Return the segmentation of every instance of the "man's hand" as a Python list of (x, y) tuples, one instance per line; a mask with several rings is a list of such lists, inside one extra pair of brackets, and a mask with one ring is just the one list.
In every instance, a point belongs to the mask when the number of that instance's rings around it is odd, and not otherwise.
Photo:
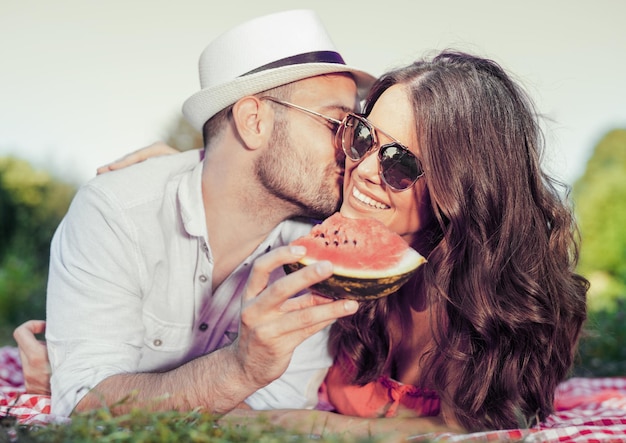
[(24, 376), (26, 390), (28, 394), (50, 395), (50, 373), (51, 373), (47, 350), (45, 342), (37, 340), (36, 335), (45, 333), (45, 321), (39, 320), (29, 320), (16, 328), (13, 334), (14, 338), (17, 343)]
[(238, 338), (231, 344), (166, 372), (112, 375), (101, 382), (80, 401), (75, 411), (84, 411), (115, 403), (132, 391), (137, 393), (130, 403), (114, 407), (115, 414), (126, 413), (133, 407), (155, 410), (190, 410), (200, 406), (213, 413), (222, 414), (237, 408), (248, 396), (281, 376), (288, 366), (295, 348), (304, 340), (330, 324), (337, 318), (353, 314), (358, 309), (358, 302), (351, 300), (336, 301), (310, 293), (296, 297), (294, 295), (331, 275), (332, 267), (325, 263), (305, 267), (296, 272), (283, 277), (269, 284), (270, 274), (285, 263), (295, 262), (304, 256), (304, 248), (293, 248), (288, 246), (275, 249), (256, 260), (242, 296), (242, 312)]
[(291, 263), (303, 257), (306, 251), (303, 247), (285, 246), (274, 250), (257, 259), (254, 264), (242, 298), (242, 310), (239, 336), (233, 345), (239, 362), (247, 378), (253, 385), (264, 386), (282, 375), (288, 366), (295, 348), (306, 339), (329, 325), (338, 318), (353, 314), (358, 308), (358, 303), (353, 300), (334, 300), (310, 293), (296, 297), (292, 296), (332, 275), (332, 263), (324, 261), (304, 268), (283, 277), (268, 286), (271, 272), (286, 263)]

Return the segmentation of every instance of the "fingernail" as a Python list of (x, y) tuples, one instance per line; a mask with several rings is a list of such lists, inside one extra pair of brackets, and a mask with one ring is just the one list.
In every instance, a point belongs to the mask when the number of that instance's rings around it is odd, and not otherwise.
[(326, 260), (322, 261), (320, 261), (316, 263), (316, 270), (319, 275), (326, 275), (332, 273), (333, 268), (332, 263)]
[(356, 309), (357, 311), (359, 305), (357, 301), (353, 300), (346, 300), (344, 303), (344, 309), (348, 312), (356, 312)]
[(306, 247), (299, 245), (291, 245), (290, 248), (290, 252), (294, 255), (298, 256), (302, 256), (306, 254)]

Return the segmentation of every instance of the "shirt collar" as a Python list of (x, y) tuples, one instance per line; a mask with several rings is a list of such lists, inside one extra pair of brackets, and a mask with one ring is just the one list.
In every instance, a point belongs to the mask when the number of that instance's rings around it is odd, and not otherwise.
[[(185, 174), (180, 183), (178, 190), (178, 199), (180, 204), (181, 216), (184, 228), (190, 236), (201, 237), (208, 241), (208, 234), (206, 222), (204, 203), (202, 196), (202, 183), (203, 161), (200, 161), (189, 174)], [(287, 244), (293, 239), (305, 234), (310, 230), (311, 224), (310, 220), (303, 219), (298, 221), (294, 220), (284, 221), (278, 224), (268, 235), (251, 255), (249, 259), (254, 259), (263, 253), (274, 247)]]
[(202, 179), (203, 163), (201, 160), (193, 169), (190, 173), (185, 175), (181, 181), (177, 191), (183, 225), (187, 233), (192, 236), (208, 238), (207, 232), (204, 205), (202, 194)]

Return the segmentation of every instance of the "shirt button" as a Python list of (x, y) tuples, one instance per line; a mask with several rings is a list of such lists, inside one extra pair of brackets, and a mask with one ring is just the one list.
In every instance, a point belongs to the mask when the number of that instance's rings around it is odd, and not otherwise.
[(208, 280), (207, 276), (203, 274), (199, 276), (199, 280), (203, 283), (206, 283)]
[(200, 330), (202, 331), (206, 331), (208, 328), (208, 324), (204, 323), (202, 323), (199, 327)]
[(155, 339), (153, 342), (154, 346), (158, 347), (162, 345), (162, 341), (159, 339)]

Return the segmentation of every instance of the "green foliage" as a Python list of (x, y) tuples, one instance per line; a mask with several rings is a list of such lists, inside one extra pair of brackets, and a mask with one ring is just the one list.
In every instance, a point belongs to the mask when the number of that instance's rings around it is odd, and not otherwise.
[(626, 376), (626, 283), (626, 129), (617, 129), (608, 133), (600, 140), (588, 162), (585, 174), (574, 184), (573, 193), (577, 217), (581, 232), (582, 244), (578, 272), (588, 278), (591, 283), (588, 299), (589, 316), (579, 347), (579, 358), (573, 374), (580, 376)]
[(204, 146), (202, 135), (196, 130), (182, 117), (174, 122), (166, 137), (165, 142), (169, 145), (181, 151), (184, 151), (196, 148), (200, 148)]
[(37, 318), (45, 319), (45, 295), (49, 258), (49, 246), (53, 233), (66, 211), (75, 192), (75, 186), (57, 180), (48, 173), (35, 170), (25, 161), (10, 157), (2, 157), (0, 163), (0, 344), (9, 343), (12, 330), (19, 324), (28, 319)]
[(196, 411), (185, 413), (174, 412), (148, 413), (137, 409), (128, 414), (117, 417), (112, 416), (106, 408), (89, 413), (75, 416), (69, 424), (55, 424), (40, 428), (12, 425), (0, 430), (0, 442), (5, 441), (20, 443), (38, 442), (43, 443), (93, 442), (172, 443), (196, 442), (201, 443), (225, 443), (229, 442), (252, 443), (303, 443), (307, 442), (336, 443), (342, 442), (367, 443), (383, 442), (384, 438), (375, 438), (347, 439), (340, 436), (312, 436), (304, 435), (273, 425), (262, 419), (250, 421), (249, 425), (241, 425), (218, 423), (217, 417)]
[(45, 319), (45, 293), (47, 272), (38, 265), (33, 258), (18, 255), (13, 251), (4, 256), (0, 264), (0, 325), (8, 330), (2, 331), (8, 337), (14, 327), (29, 319)]
[(574, 375), (592, 377), (615, 376), (622, 376), (626, 375), (626, 330), (626, 299), (616, 299), (616, 310), (609, 310), (590, 311), (588, 322), (579, 347), (579, 360), (576, 365)]
[(589, 295), (589, 306), (591, 310), (614, 310), (618, 298), (626, 296), (626, 129), (618, 129), (610, 132), (598, 143), (587, 165), (586, 172), (574, 185), (573, 193), (578, 221), (581, 229), (582, 246), (578, 271), (589, 279), (592, 285)]

